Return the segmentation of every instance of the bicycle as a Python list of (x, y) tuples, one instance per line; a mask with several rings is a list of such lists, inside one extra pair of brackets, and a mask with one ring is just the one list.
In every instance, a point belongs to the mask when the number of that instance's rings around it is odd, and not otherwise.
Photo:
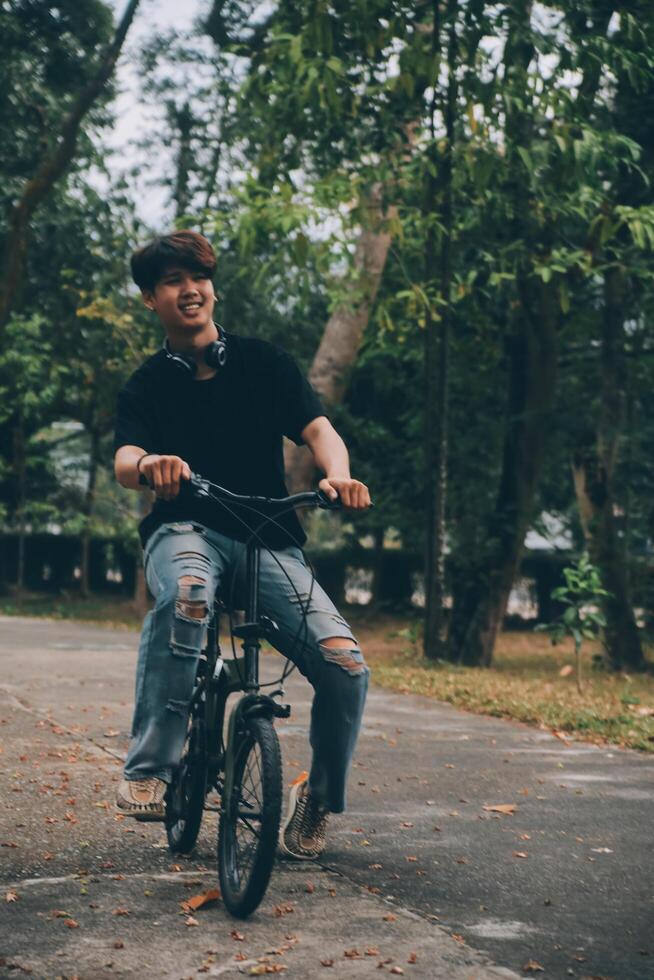
[[(219, 643), (219, 621), (226, 604), (218, 598), (214, 603), (205, 646), (200, 656), (183, 755), (166, 794), (165, 822), (169, 847), (173, 853), (190, 853), (197, 840), (204, 811), (208, 794), (216, 790), (220, 796), (217, 859), (221, 894), (226, 907), (233, 916), (244, 919), (258, 907), (267, 889), (275, 858), (281, 818), (282, 796), (282, 758), (273, 719), (290, 717), (290, 706), (274, 699), (283, 696), (283, 688), (262, 695), (259, 679), (259, 652), (262, 639), (273, 639), (277, 626), (269, 617), (259, 615), (258, 602), (260, 543), (257, 533), (270, 518), (266, 518), (247, 541), (245, 622), (235, 626), (229, 615), (234, 658), (222, 658)], [(263, 517), (258, 508), (309, 506), (332, 510), (341, 509), (340, 501), (332, 501), (321, 491), (305, 492), (278, 499), (234, 494), (194, 473), (188, 482), (191, 493), (227, 505), (246, 507)], [(224, 733), (227, 699), (237, 692), (243, 693), (230, 714), (226, 737)], [(243, 657), (236, 656), (235, 639), (242, 639)]]

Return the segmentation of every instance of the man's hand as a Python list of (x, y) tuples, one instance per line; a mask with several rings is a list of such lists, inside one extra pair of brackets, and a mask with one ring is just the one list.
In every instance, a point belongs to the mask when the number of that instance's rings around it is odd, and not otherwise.
[(364, 510), (371, 506), (370, 494), (366, 485), (359, 481), (350, 478), (326, 477), (319, 482), (319, 488), (333, 501), (339, 496), (344, 507), (353, 510)]
[(171, 500), (179, 495), (181, 479), (190, 480), (191, 472), (189, 465), (178, 456), (149, 454), (143, 458), (138, 468), (140, 472), (154, 491), (156, 496), (164, 500)]

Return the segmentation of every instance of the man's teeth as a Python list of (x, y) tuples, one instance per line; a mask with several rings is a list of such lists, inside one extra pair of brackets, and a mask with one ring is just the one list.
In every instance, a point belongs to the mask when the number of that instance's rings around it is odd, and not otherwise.
[(200, 305), (199, 303), (193, 303), (189, 304), (181, 305), (181, 309), (184, 311), (191, 311), (197, 309), (199, 309)]

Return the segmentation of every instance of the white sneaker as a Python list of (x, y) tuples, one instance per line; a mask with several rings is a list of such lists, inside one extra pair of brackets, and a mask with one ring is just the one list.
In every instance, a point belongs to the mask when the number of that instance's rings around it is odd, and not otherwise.
[(291, 787), (287, 816), (280, 830), (279, 845), (281, 852), (289, 857), (301, 860), (309, 860), (318, 858), (326, 847), (326, 828), (330, 812), (312, 797), (308, 789), (308, 777), (306, 773), (303, 778), (295, 782)]
[(138, 780), (122, 780), (117, 791), (116, 808), (122, 813), (128, 816), (134, 816), (140, 820), (153, 821), (160, 821), (165, 819), (165, 807), (164, 800), (167, 789), (167, 783), (155, 777)]

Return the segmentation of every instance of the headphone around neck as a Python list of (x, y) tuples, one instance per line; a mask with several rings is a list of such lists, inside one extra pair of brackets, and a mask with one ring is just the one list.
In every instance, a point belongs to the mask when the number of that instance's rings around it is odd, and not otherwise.
[[(219, 369), (225, 365), (227, 358), (227, 347), (225, 333), (221, 325), (214, 322), (218, 332), (218, 340), (211, 342), (202, 352), (204, 362), (212, 368)], [(163, 349), (167, 361), (194, 378), (197, 373), (197, 363), (193, 357), (184, 353), (171, 351), (167, 337), (164, 339)]]

